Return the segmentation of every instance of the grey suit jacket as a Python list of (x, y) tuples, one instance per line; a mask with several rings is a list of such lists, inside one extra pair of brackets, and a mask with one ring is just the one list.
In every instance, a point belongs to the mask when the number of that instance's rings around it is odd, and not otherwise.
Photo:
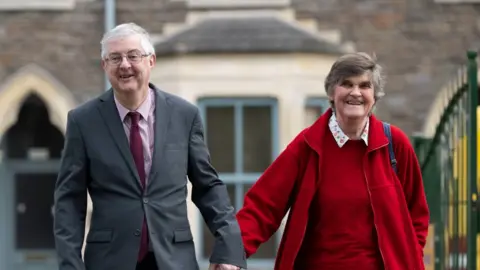
[[(155, 137), (152, 167), (145, 194), (142, 194), (141, 185), (111, 90), (69, 112), (64, 150), (54, 195), (54, 233), (59, 262), (59, 270), (134, 270), (136, 264), (140, 241), (140, 230), (145, 214), (149, 230), (151, 244), (160, 270), (193, 270), (198, 269), (194, 245), (187, 215), (187, 175), (192, 185), (192, 199), (201, 212), (210, 230), (217, 237), (210, 261), (214, 263), (226, 263), (246, 268), (246, 261), (239, 226), (225, 186), (210, 163), (209, 153), (204, 142), (203, 129), (198, 109), (193, 105), (176, 96), (161, 91), (150, 85), (156, 91)], [(81, 257), (85, 223), (87, 199), (87, 189), (91, 196), (93, 207), (91, 226), (87, 239), (84, 262)]]

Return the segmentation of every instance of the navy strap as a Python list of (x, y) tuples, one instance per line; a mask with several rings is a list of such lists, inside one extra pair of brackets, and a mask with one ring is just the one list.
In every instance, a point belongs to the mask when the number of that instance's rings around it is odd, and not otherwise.
[(391, 165), (395, 173), (397, 173), (397, 163), (393, 147), (393, 141), (391, 133), (391, 128), (389, 123), (383, 122), (383, 124), (384, 132), (387, 137), (389, 142), (388, 146), (389, 150), (389, 154)]

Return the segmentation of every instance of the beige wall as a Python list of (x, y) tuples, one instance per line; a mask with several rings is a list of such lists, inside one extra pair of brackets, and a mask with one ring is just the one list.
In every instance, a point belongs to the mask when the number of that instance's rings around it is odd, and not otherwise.
[[(272, 97), (278, 99), (279, 109), (279, 149), (283, 149), (297, 133), (303, 129), (305, 120), (304, 105), (306, 97), (326, 97), (323, 85), (325, 77), (336, 58), (328, 56), (305, 54), (271, 55), (255, 54), (255, 55), (185, 56), (170, 58), (159, 58), (156, 67), (152, 73), (152, 82), (162, 89), (182, 97), (195, 104), (199, 98), (208, 97)], [(198, 238), (201, 232), (199, 222), (203, 222), (196, 207), (190, 201), (189, 206), (189, 218), (194, 238)]]
[[(299, 131), (304, 128), (305, 117), (304, 102), (307, 97), (325, 97), (323, 85), (325, 77), (336, 57), (319, 55), (301, 54), (275, 55), (257, 55), (183, 56), (168, 58), (159, 58), (156, 66), (152, 73), (152, 82), (165, 91), (178, 95), (195, 104), (199, 98), (208, 97), (272, 97), (278, 99), (279, 109), (279, 147), (281, 151)], [(45, 102), (49, 110), (52, 123), (65, 133), (67, 112), (77, 105), (69, 91), (46, 71), (35, 65), (29, 65), (8, 78), (0, 87), (0, 140), (2, 135), (16, 120), (17, 113), (23, 99), (32, 92), (37, 93)], [(432, 107), (425, 124), (424, 135), (429, 135), (441, 112), (442, 91)], [(198, 239), (201, 218), (198, 211), (193, 203), (189, 202), (189, 218), (194, 236)], [(89, 216), (91, 212), (91, 202), (89, 198)], [(87, 231), (89, 225), (87, 220)]]
[[(248, 56), (230, 55), (216, 56), (165, 58), (158, 59), (158, 63), (152, 74), (152, 82), (164, 90), (179, 95), (195, 104), (198, 98), (214, 96), (219, 97), (273, 97), (278, 100), (279, 108), (280, 148), (283, 149), (288, 143), (304, 126), (304, 101), (306, 97), (320, 97), (325, 96), (323, 89), (323, 80), (335, 58), (325, 56), (293, 54), (284, 56), (280, 55), (256, 55)], [(20, 70), (6, 81), (0, 89), (0, 137), (15, 122), (19, 108), (24, 98), (32, 92), (37, 93), (45, 102), (49, 110), (52, 123), (65, 133), (68, 111), (77, 105), (69, 91), (50, 74), (36, 65), (30, 65)], [(200, 232), (199, 213), (191, 201), (189, 207), (189, 218), (194, 235), (197, 239)], [(92, 207), (89, 198), (88, 209), (89, 217)], [(87, 234), (90, 221), (87, 217)]]

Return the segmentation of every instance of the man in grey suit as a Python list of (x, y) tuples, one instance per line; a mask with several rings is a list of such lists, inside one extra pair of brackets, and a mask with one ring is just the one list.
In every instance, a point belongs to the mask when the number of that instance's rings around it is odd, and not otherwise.
[[(55, 190), (54, 221), (54, 232), (60, 270), (199, 270), (196, 258), (194, 245), (187, 215), (187, 175), (192, 185), (192, 199), (202, 214), (209, 228), (216, 238), (210, 266), (211, 270), (229, 270), (246, 268), (246, 261), (239, 227), (225, 186), (210, 163), (209, 153), (204, 142), (203, 129), (198, 109), (180, 98), (159, 90), (149, 82), (150, 74), (156, 60), (154, 49), (146, 31), (137, 25), (131, 23), (119, 25), (105, 34), (102, 40), (102, 65), (112, 85), (111, 90), (69, 112), (64, 150), (59, 174)], [(91, 196), (93, 208), (83, 261), (81, 253), (83, 245), (87, 203), (87, 190)]]

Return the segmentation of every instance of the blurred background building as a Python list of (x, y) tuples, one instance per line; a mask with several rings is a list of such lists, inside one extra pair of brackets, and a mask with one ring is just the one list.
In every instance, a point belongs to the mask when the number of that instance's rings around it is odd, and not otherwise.
[[(399, 126), (410, 135), (420, 133), (427, 137), (432, 136), (440, 112), (435, 101), (460, 65), (465, 62), (465, 51), (480, 45), (480, 0), (157, 0), (0, 0), (0, 136), (2, 155), (0, 167), (0, 270), (56, 270), (52, 229), (53, 190), (64, 138), (67, 112), (108, 88), (100, 63), (100, 42), (103, 32), (117, 24), (133, 21), (146, 28), (152, 35), (157, 53), (157, 65), (152, 73), (152, 82), (162, 89), (178, 95), (199, 106), (205, 123), (207, 140), (214, 164), (227, 184), (232, 201), (237, 209), (241, 206), (243, 195), (270, 163), (297, 133), (310, 124), (329, 106), (323, 86), (324, 79), (335, 59), (343, 53), (358, 51), (374, 53), (385, 67), (388, 78), (385, 98), (379, 102), (376, 111), (380, 118)], [(198, 259), (206, 265), (213, 241), (197, 209), (191, 203), (189, 210), (191, 228), (196, 242)], [(279, 232), (249, 261), (250, 269), (271, 269), (280, 238)]]

